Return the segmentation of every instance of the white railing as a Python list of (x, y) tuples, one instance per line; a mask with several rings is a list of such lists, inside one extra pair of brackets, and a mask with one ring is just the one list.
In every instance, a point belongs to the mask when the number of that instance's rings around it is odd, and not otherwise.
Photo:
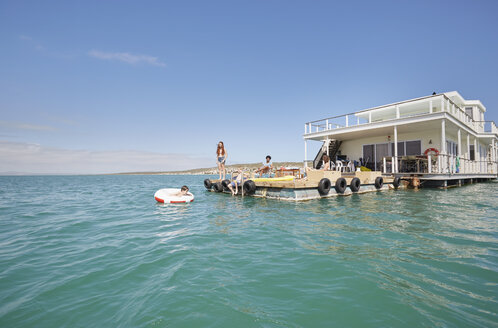
[(408, 117), (414, 117), (439, 112), (447, 112), (472, 129), (477, 132), (485, 132), (485, 126), (489, 126), (487, 129), (491, 132), (498, 133), (498, 130), (495, 123), (490, 121), (474, 121), (461, 107), (456, 104), (444, 94), (440, 94), (387, 105), (347, 114), (309, 122), (305, 123), (305, 135), (325, 131), (356, 126)]
[(494, 121), (479, 121), (483, 126), (483, 132), (489, 133), (498, 134), (498, 128), (495, 123)]
[[(452, 155), (443, 155), (439, 154), (438, 156), (398, 156), (397, 161), (398, 173), (443, 174), (497, 174), (498, 170), (498, 162), (489, 160), (481, 160), (477, 161), (468, 159), (463, 157), (459, 157)], [(394, 157), (390, 156), (388, 157), (384, 157), (381, 165), (383, 173), (395, 173), (395, 170), (393, 166)]]

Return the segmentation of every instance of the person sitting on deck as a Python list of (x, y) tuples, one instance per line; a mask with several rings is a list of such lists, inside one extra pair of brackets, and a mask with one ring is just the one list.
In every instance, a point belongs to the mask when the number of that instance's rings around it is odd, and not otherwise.
[(264, 173), (268, 173), (270, 176), (271, 178), (271, 172), (273, 168), (273, 166), (271, 161), (271, 157), (272, 156), (268, 155), (266, 157), (266, 162), (263, 162), (263, 166), (255, 171), (255, 173), (259, 173), (261, 178)]
[[(237, 170), (237, 175), (233, 181), (228, 184), (228, 188), (231, 192), (232, 196), (238, 193), (238, 187), (242, 182), (242, 178), (248, 178), (248, 176), (242, 173), (241, 169)], [(235, 187), (235, 192), (234, 190)]]
[[(329, 157), (327, 154), (323, 154), (322, 157), (322, 164), (320, 168), (316, 170), (331, 170), (331, 165), (333, 165), (335, 167), (334, 163), (331, 162)], [(308, 171), (313, 170), (315, 169), (307, 167), (306, 170)]]

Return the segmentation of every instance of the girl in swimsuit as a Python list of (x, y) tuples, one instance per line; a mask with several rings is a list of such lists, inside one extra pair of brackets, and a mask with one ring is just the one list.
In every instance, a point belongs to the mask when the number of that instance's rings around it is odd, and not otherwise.
[(224, 180), (226, 175), (225, 164), (227, 157), (227, 153), (224, 147), (224, 145), (222, 141), (221, 140), (218, 144), (216, 153), (217, 155), (217, 163), (219, 172), (219, 176), (220, 180)]

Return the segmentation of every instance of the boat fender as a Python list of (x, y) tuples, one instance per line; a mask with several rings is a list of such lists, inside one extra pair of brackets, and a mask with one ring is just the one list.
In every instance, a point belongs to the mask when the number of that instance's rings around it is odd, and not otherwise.
[(213, 186), (215, 191), (217, 192), (221, 192), (223, 191), (223, 187), (221, 183), (219, 182), (215, 183)]
[(224, 180), (221, 182), (222, 186), (226, 189), (228, 189), (229, 183), (230, 185), (230, 180), (226, 180), (228, 179)]
[(204, 185), (206, 189), (210, 190), (213, 184), (212, 183), (210, 180), (211, 179), (205, 179), (204, 181)]
[(343, 178), (339, 178), (338, 180), (337, 178), (335, 185), (335, 189), (338, 194), (343, 194), (345, 192), (347, 185), (346, 180)]
[(435, 153), (434, 157), (435, 156), (436, 158), (439, 154), (439, 151), (435, 148), (429, 148), (425, 150), (424, 154), (427, 158), (429, 152)]
[(244, 188), (244, 192), (249, 195), (254, 193), (256, 190), (256, 186), (255, 182), (251, 180), (248, 180), (244, 182), (243, 187)]
[(329, 192), (331, 188), (331, 183), (329, 179), (327, 178), (322, 178), (319, 183), (317, 188), (320, 195), (327, 195)]
[(401, 180), (400, 177), (396, 177), (393, 182), (393, 185), (395, 189), (399, 189), (398, 188), (400, 185)]
[(360, 188), (361, 184), (361, 182), (359, 178), (356, 177), (352, 179), (350, 184), (350, 188), (352, 192), (358, 192)]
[(375, 188), (377, 189), (381, 189), (383, 185), (383, 178), (381, 177), (377, 177), (375, 180)]

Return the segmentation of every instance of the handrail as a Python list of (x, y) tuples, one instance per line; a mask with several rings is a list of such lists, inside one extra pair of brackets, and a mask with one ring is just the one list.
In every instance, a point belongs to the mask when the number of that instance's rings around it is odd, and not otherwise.
[[(452, 100), (445, 94), (441, 92), (441, 94), (432, 95), (394, 103), (375, 107), (346, 114), (329, 117), (318, 120), (310, 121), (305, 123), (305, 134), (313, 134), (312, 127), (316, 127), (318, 133), (318, 128), (325, 127), (328, 131), (330, 125), (337, 126), (334, 128), (339, 128), (347, 126), (347, 118), (354, 115), (358, 118), (360, 114), (374, 111), (378, 109), (387, 108), (404, 104), (435, 98), (441, 98), (441, 103), (446, 102), (446, 106), (442, 105), (441, 107), (445, 107), (444, 112), (447, 112), (456, 116), (456, 118), (468, 125), (479, 133), (479, 128), (474, 124), (481, 122), (475, 120), (469, 115), (468, 115), (464, 109)], [(338, 119), (340, 118), (346, 118), (346, 125), (327, 122), (330, 120)], [(306, 125), (310, 127), (309, 132), (306, 128)], [(359, 125), (359, 123), (353, 124), (351, 126)], [(458, 112), (454, 112), (455, 108)], [(440, 109), (443, 113), (443, 109)], [(463, 114), (463, 117), (460, 115)]]

